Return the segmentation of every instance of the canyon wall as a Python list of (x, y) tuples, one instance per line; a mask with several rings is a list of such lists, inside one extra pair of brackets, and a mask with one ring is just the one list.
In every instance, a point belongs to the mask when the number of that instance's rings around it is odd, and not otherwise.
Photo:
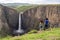
[(19, 15), (17, 11), (13, 9), (0, 5), (0, 36), (3, 35), (4, 36), (5, 34), (5, 36), (12, 33), (15, 27), (16, 29), (18, 27)]
[[(22, 13), (24, 14), (20, 15), (22, 16), (22, 21), (21, 28), (24, 29), (25, 32), (29, 31), (33, 29), (39, 29), (38, 25), (39, 26), (40, 19), (42, 19), (44, 21), (46, 17), (49, 19), (50, 27), (60, 27), (60, 5), (42, 5), (40, 6), (29, 9)], [(17, 30), (18, 29), (19, 21), (19, 13), (15, 10), (4, 6), (0, 5), (0, 35), (5, 35), (6, 36), (8, 34), (12, 34), (13, 30)]]
[(41, 18), (44, 22), (45, 18), (48, 18), (49, 19), (50, 27), (59, 27), (60, 25), (60, 5), (41, 5), (41, 6), (29, 9), (24, 12), (22, 16), (22, 28), (26, 29), (25, 30), (38, 29), (39, 29), (38, 25), (39, 27), (39, 22)]

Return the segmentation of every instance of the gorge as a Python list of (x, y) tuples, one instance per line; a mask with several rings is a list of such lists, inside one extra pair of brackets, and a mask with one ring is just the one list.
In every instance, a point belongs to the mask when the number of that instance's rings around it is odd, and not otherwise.
[[(22, 15), (20, 11), (19, 13), (17, 10), (1, 5), (0, 6), (0, 35), (5, 35), (5, 37), (8, 33), (8, 35), (12, 34), (12, 31), (13, 33), (15, 29), (18, 33), (21, 33), (21, 30), (23, 34), (23, 32), (27, 32), (33, 29), (37, 29), (38, 30), (39, 29), (38, 24), (39, 26), (39, 22), (40, 20), (38, 19), (42, 19), (44, 21), (46, 17), (48, 18), (50, 23), (50, 27), (60, 27), (60, 5), (41, 5), (37, 7), (31, 8), (27, 10), (24, 11)], [(20, 17), (20, 18), (19, 19), (19, 17)]]

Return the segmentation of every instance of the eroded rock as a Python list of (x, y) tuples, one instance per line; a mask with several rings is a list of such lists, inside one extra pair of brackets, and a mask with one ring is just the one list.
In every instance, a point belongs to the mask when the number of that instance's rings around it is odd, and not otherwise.
[(44, 21), (46, 17), (49, 19), (50, 25), (52, 27), (59, 27), (60, 25), (60, 5), (42, 5), (40, 6), (35, 8), (31, 8), (31, 9), (25, 11), (22, 16), (22, 28), (26, 29), (25, 30), (38, 29), (39, 19), (42, 18), (43, 20)]
[(0, 5), (0, 34), (3, 35), (7, 35), (12, 33), (14, 29), (18, 27), (18, 25), (19, 15), (17, 11), (13, 9)]

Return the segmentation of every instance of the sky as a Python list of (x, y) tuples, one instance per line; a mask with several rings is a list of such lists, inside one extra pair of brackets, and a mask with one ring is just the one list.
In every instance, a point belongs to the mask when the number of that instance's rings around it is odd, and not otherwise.
[(60, 0), (0, 0), (0, 3), (25, 3), (36, 4), (60, 4)]

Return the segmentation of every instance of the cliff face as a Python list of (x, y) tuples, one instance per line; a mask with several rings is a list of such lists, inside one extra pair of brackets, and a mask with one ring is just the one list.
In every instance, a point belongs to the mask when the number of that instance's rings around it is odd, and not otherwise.
[(17, 15), (19, 15), (17, 11), (13, 9), (0, 5), (0, 33), (1, 35), (5, 35), (11, 33), (15, 27), (16, 28), (18, 26), (18, 22), (19, 18), (18, 20), (19, 16)]
[[(21, 25), (23, 30), (24, 28), (24, 32), (25, 30), (26, 32), (32, 29), (39, 29), (38, 25), (39, 27), (39, 22), (41, 18), (43, 21), (44, 21), (46, 17), (49, 19), (50, 25), (52, 27), (59, 27), (60, 25), (60, 6), (56, 5), (44, 5), (46, 6), (41, 6), (29, 9), (24, 12), (23, 11), (22, 18), (22, 24)], [(0, 34), (4, 35), (14, 32), (12, 31), (16, 29), (14, 28), (18, 28), (19, 17), (19, 13), (15, 10), (4, 6), (0, 5)]]
[(47, 5), (43, 6), (40, 6), (35, 8), (31, 8), (31, 9), (25, 11), (22, 16), (22, 28), (25, 27), (24, 29), (30, 29), (28, 30), (33, 29), (38, 29), (39, 19), (42, 18), (43, 22), (47, 16), (48, 20), (49, 18), (50, 26), (53, 27), (59, 27), (60, 25), (60, 6), (58, 5)]

